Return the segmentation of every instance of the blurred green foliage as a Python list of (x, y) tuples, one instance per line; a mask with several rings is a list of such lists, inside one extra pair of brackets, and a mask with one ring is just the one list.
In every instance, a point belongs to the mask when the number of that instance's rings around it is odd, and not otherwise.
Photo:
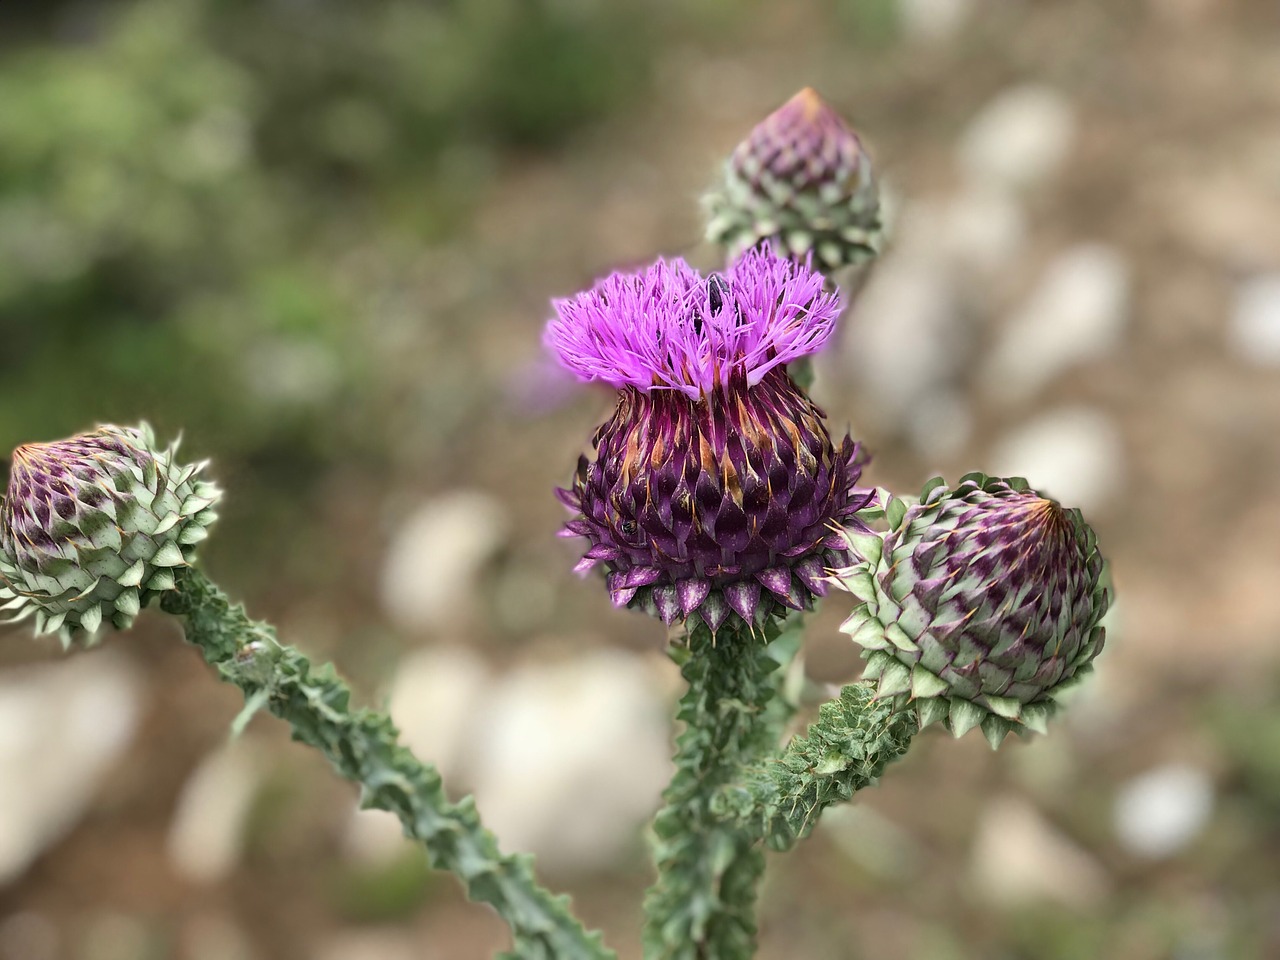
[(196, 453), (217, 452), (223, 477), (248, 467), (250, 497), (277, 511), (282, 503), (302, 504), (316, 465), (370, 444), (368, 390), (378, 377), (363, 305), (371, 298), (343, 259), (439, 242), (458, 229), (485, 185), (484, 173), (511, 151), (547, 148), (644, 89), (649, 35), (636, 9), (600, 0), (573, 2), (253, 2), (234, 0), (143, 0), (91, 8), (65, 5), (8, 8), (0, 83), (0, 445), (64, 435), (100, 421), (150, 419), (164, 436), (185, 428)]

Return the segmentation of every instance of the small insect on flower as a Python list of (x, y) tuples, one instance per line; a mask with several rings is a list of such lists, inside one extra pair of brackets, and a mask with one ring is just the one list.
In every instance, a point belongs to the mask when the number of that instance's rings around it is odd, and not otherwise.
[(823, 289), (823, 277), (807, 265), (780, 257), (766, 247), (746, 253), (723, 274), (704, 278), (681, 260), (660, 261), (637, 273), (615, 273), (578, 296), (554, 302), (557, 315), (547, 326), (546, 344), (562, 365), (583, 380), (607, 383), (620, 391), (614, 414), (594, 433), (594, 458), (582, 457), (571, 487), (557, 493), (574, 515), (562, 533), (589, 541), (579, 572), (603, 563), (614, 604), (640, 606), (670, 623), (697, 615), (715, 632), (733, 617), (752, 627), (788, 609), (806, 609), (826, 588), (825, 569), (850, 562), (841, 536), (833, 532), (835, 522), (862, 529), (856, 513), (870, 502), (872, 491), (859, 489), (860, 449), (848, 436), (837, 447), (824, 424), (824, 414), (788, 375), (785, 364), (820, 350), (828, 341), (841, 308), (838, 296)]
[(175, 588), (175, 570), (192, 562), (195, 546), (206, 537), (222, 492), (200, 476), (205, 464), (182, 464), (175, 460), (176, 445), (158, 449), (149, 425), (132, 428), (107, 426), (60, 441), (22, 445), (14, 452), (8, 487), (0, 511), (0, 614), (14, 621), (34, 616), (38, 633), (60, 633), (65, 643), (80, 629), (92, 636), (105, 621), (123, 630), (156, 594)]

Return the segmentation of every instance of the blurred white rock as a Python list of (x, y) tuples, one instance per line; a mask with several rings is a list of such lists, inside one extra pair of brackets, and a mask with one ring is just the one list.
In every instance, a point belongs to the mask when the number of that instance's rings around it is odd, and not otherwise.
[(1081, 406), (1061, 408), (1045, 413), (997, 441), (988, 461), (992, 476), (1024, 476), (1032, 487), (1070, 507), (1078, 507), (1087, 512), (1102, 509), (1122, 491), (1125, 475), (1123, 440), (1115, 423), (1101, 410)]
[(1013, 403), (1026, 401), (1062, 373), (1083, 362), (1107, 355), (1121, 342), (1129, 318), (1130, 272), (1125, 260), (1115, 248), (1099, 244), (1084, 244), (1069, 248), (1052, 261), (1024, 304), (1007, 321), (985, 369), (985, 386), (994, 398)]
[[(467, 781), (467, 761), (472, 751), (479, 712), (485, 708), (482, 702), (494, 683), (485, 664), (477, 655), (459, 647), (441, 646), (417, 650), (400, 661), (390, 695), (390, 711), (404, 742), (420, 760), (435, 764), (451, 787)], [(347, 851), (358, 859), (379, 861), (393, 856), (404, 847), (403, 831), (397, 816), (381, 810), (356, 810), (346, 839)]]
[(898, 0), (898, 18), (905, 36), (910, 40), (928, 43), (940, 43), (953, 38), (972, 14), (973, 0)]
[(238, 865), (242, 852), (246, 822), (265, 773), (264, 761), (251, 740), (239, 738), (217, 749), (204, 758), (188, 778), (181, 791), (167, 837), (167, 853), (176, 872), (188, 880), (199, 883), (213, 883), (228, 876)]
[(546, 868), (588, 871), (610, 867), (639, 838), (641, 825), (653, 814), (670, 774), (668, 704), (650, 659), (616, 650), (599, 650), (562, 663), (528, 665), (510, 674), (487, 699), (481, 732), (473, 751), (475, 800), (484, 819), (508, 849), (534, 852)]
[(955, 287), (945, 258), (936, 246), (937, 219), (929, 209), (917, 205), (904, 213), (897, 243), (877, 266), (850, 312), (841, 349), (844, 363), (863, 397), (867, 414), (892, 428), (902, 429), (920, 400), (952, 379), (962, 363), (968, 336), (958, 312)]
[(1032, 187), (1052, 177), (1065, 163), (1072, 149), (1076, 132), (1076, 121), (1073, 107), (1064, 95), (1050, 87), (1029, 84), (1005, 89), (980, 109), (960, 138), (958, 160), (961, 170), (968, 176), (981, 183), (1019, 189)]
[(483, 566), (505, 542), (509, 525), (507, 511), (496, 498), (479, 490), (456, 490), (429, 500), (402, 522), (389, 548), (382, 574), (382, 599), (390, 617), (404, 630), (429, 632), (445, 630), (465, 623), (474, 613), (476, 580)]
[(365, 930), (342, 931), (326, 936), (313, 955), (316, 960), (433, 960), (437, 958), (444, 960), (443, 955), (429, 949), (425, 950), (421, 938), (403, 930), (391, 929), (379, 930)]
[(138, 720), (141, 685), (135, 668), (122, 656), (106, 649), (78, 654), (57, 663), (20, 668), (0, 674), (0, 886), (20, 876), (37, 856), (77, 822), (88, 807), (103, 776), (132, 741)]
[(465, 728), (475, 720), (477, 710), (484, 708), (481, 701), (493, 689), (489, 669), (480, 657), (468, 650), (455, 646), (437, 646), (416, 651), (405, 657), (398, 666), (390, 697), (390, 713), (403, 734), (404, 741), (417, 756), (436, 765), (445, 777), (452, 777), (464, 771), (468, 744)]
[(1058, 830), (1028, 801), (1016, 796), (1000, 796), (990, 802), (977, 827), (971, 862), (972, 875), (979, 891), (989, 902), (1009, 908), (1017, 908), (1047, 902), (1084, 910), (1100, 904), (1110, 894), (1113, 884), (1104, 867), (1088, 852)]
[(1236, 292), (1234, 307), (1228, 332), (1228, 343), (1233, 354), (1242, 361), (1254, 365), (1275, 367), (1280, 365), (1280, 274), (1268, 274), (1249, 279), (1240, 285)]
[(968, 181), (943, 207), (940, 224), (942, 243), (948, 257), (964, 270), (977, 270), (985, 284), (992, 275), (1009, 270), (1015, 265), (1025, 244), (1027, 233), (1026, 213), (1016, 195), (1002, 187), (978, 181)]
[(1133, 854), (1150, 859), (1163, 859), (1181, 851), (1199, 836), (1208, 822), (1214, 806), (1214, 789), (1211, 779), (1202, 769), (1186, 764), (1168, 764), (1126, 781), (1116, 797), (1113, 813), (1114, 830), (1122, 845)]
[[(395, 682), (391, 711), (408, 744), (421, 759), (439, 764), (454, 794), (473, 791), (483, 819), (508, 849), (534, 852), (547, 868), (585, 872), (610, 867), (638, 838), (641, 825), (650, 817), (670, 774), (667, 690), (650, 659), (616, 650), (600, 650), (566, 662), (522, 665), (503, 677), (492, 677), (481, 661), (465, 651), (445, 648), (423, 651), (406, 660)], [(395, 816), (378, 811), (356, 811), (346, 842), (349, 853), (362, 860), (385, 860), (403, 849), (402, 831)]]

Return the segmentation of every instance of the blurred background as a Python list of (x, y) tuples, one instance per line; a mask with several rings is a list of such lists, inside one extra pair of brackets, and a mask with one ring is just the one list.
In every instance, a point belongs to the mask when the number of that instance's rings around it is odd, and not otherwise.
[[(1207, 960), (1280, 957), (1280, 50), (1280, 9), (1273, 0), (629, 0), (262, 0), (3, 1), (0, 20), (0, 447), (63, 436), (102, 421), (148, 420), (214, 466), (229, 495), (204, 567), (310, 655), (333, 659), (370, 703), (389, 703), (413, 746), (468, 791), (509, 847), (537, 851), (542, 872), (631, 960), (648, 866), (641, 833), (668, 773), (671, 701), (680, 689), (654, 622), (612, 610), (599, 583), (571, 577), (574, 549), (553, 536), (563, 514), (552, 496), (612, 400), (554, 377), (538, 343), (550, 296), (570, 294), (607, 269), (677, 252), (711, 267), (696, 199), (749, 127), (803, 86), (813, 85), (860, 129), (883, 178), (894, 236), (819, 369), (818, 398), (876, 452), (869, 479), (907, 493), (935, 472), (1017, 473), (1088, 512), (1112, 561), (1120, 597), (1098, 673), (1051, 735), (990, 752), (981, 737), (921, 736), (907, 760), (770, 871), (762, 899), (762, 958)], [(155, 612), (97, 650), (68, 657), (12, 628), (0, 633), (0, 959), (5, 960), (471, 960), (503, 947), (505, 930), (375, 815), (354, 813), (355, 793), (268, 717), (228, 743), (239, 700)], [(857, 676), (857, 652), (835, 629), (850, 603), (835, 596), (809, 624), (805, 666), (819, 689)]]

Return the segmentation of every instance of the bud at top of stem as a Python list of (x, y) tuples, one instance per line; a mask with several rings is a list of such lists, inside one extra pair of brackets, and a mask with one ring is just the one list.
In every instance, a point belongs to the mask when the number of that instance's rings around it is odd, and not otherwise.
[(869, 160), (856, 133), (812, 88), (806, 88), (761, 122), (732, 153), (720, 184), (703, 199), (709, 215), (707, 238), (725, 247), (731, 257), (766, 240), (795, 255), (813, 254), (818, 267), (826, 273), (871, 259), (877, 253), (881, 229), (878, 192)]
[(65, 643), (80, 629), (93, 635), (105, 621), (123, 630), (156, 594), (175, 587), (175, 570), (192, 562), (195, 546), (206, 537), (221, 491), (200, 476), (205, 464), (182, 464), (175, 459), (177, 444), (159, 449), (148, 424), (136, 427), (100, 426), (96, 430), (59, 441), (23, 445), (14, 452), (7, 490), (0, 508), (0, 610), (9, 621), (34, 616), (38, 634), (59, 632)]

